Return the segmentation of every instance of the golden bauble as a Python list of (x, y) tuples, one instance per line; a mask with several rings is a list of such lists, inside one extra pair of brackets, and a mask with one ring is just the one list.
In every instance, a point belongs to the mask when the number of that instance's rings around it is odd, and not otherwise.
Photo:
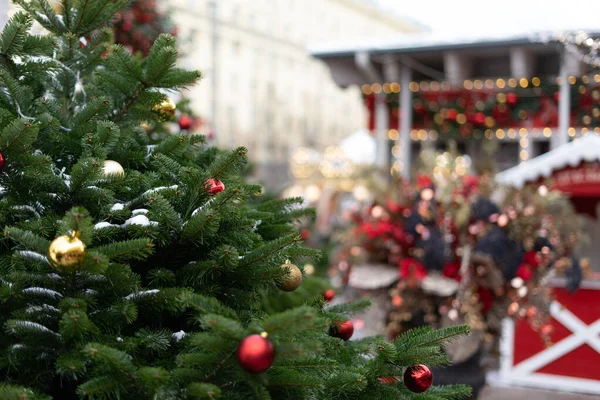
[(123, 176), (124, 174), (124, 170), (122, 166), (117, 162), (112, 160), (105, 160), (103, 163), (103, 171), (104, 175), (114, 175)]
[(157, 118), (159, 122), (165, 122), (171, 120), (175, 116), (176, 110), (176, 104), (170, 98), (166, 98), (157, 105), (153, 106), (152, 110), (157, 114)]
[(77, 234), (72, 235), (67, 235), (59, 236), (51, 242), (49, 249), (49, 258), (57, 270), (64, 272), (73, 272), (77, 270), (78, 266), (83, 260), (86, 254), (85, 245), (79, 238)]
[(278, 286), (282, 291), (290, 292), (296, 290), (301, 284), (303, 279), (301, 270), (297, 266), (293, 264), (288, 260), (283, 264), (281, 266), (282, 269), (287, 270), (288, 274), (284, 277), (278, 282)]

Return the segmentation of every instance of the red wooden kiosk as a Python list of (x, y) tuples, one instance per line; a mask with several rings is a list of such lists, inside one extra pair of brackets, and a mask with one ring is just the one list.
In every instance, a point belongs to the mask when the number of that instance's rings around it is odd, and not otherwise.
[[(549, 284), (554, 290), (555, 300), (551, 307), (552, 324), (554, 328), (551, 346), (546, 347), (538, 333), (533, 331), (526, 321), (504, 320), (501, 347), (501, 370), (490, 380), (495, 384), (518, 385), (573, 392), (589, 393), (600, 395), (600, 280), (584, 280), (580, 289), (574, 293), (567, 292), (564, 280), (556, 279)], [(577, 211), (590, 217), (589, 232), (594, 244), (598, 201), (600, 203), (600, 137), (594, 134), (585, 136), (497, 175), (497, 182), (519, 188), (531, 183), (538, 183), (548, 180), (551, 186), (568, 194)], [(592, 245), (588, 250), (590, 257), (597, 261), (591, 265), (598, 267), (598, 250)]]

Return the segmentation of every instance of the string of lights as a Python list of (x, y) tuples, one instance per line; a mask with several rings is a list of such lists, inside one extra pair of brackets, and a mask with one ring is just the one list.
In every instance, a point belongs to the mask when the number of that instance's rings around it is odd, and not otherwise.
[(596, 39), (583, 32), (562, 32), (555, 35), (554, 36), (553, 40), (562, 43), (567, 52), (576, 57), (577, 60), (586, 64), (596, 67), (600, 67), (600, 56), (599, 52), (600, 48), (600, 39)]

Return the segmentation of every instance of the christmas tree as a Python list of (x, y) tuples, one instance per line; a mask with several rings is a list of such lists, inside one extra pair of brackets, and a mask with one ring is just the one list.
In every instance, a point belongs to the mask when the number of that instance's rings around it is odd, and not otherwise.
[[(389, 343), (379, 337), (349, 342), (352, 332), (351, 314), (367, 304), (363, 303), (328, 305), (319, 286), (303, 281), (302, 271), (291, 262), (318, 255), (305, 247), (292, 222), (312, 212), (298, 207), (302, 199), (258, 201), (262, 187), (245, 183), (240, 174), (247, 160), (245, 147), (223, 152), (204, 146), (202, 137), (176, 133), (151, 146), (147, 133), (140, 125), (145, 121), (165, 121), (176, 112), (166, 93), (197, 82), (201, 73), (176, 68), (177, 51), (173, 36), (159, 35), (146, 57), (135, 57), (120, 45), (114, 45), (110, 25), (114, 14), (127, 4), (128, 0), (63, 0), (57, 10), (45, 0), (17, 0), (23, 10), (13, 16), (0, 34), (0, 197), (0, 219), (5, 228), (0, 255), (0, 370), (2, 399), (327, 399), (389, 398), (458, 399), (469, 396), (468, 386), (435, 387), (429, 368), (450, 362), (440, 347), (449, 339), (469, 332), (464, 325), (436, 331), (426, 328), (408, 332)], [(48, 33), (37, 37), (28, 33), (35, 19)]]

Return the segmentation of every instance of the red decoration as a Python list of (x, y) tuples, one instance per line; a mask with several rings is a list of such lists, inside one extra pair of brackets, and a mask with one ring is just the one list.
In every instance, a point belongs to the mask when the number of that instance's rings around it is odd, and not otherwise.
[(3, 153), (0, 153), (0, 169), (3, 169), (5, 165), (6, 161), (4, 156)]
[(417, 177), (417, 188), (420, 189), (428, 188), (433, 186), (433, 182), (431, 178), (429, 176), (425, 175), (421, 175)]
[(481, 304), (481, 313), (486, 315), (491, 308), (493, 304), (494, 300), (494, 293), (489, 289), (481, 287), (478, 287), (478, 291), (479, 301)]
[(460, 268), (461, 266), (459, 262), (449, 262), (444, 265), (443, 271), (443, 275), (449, 278), (452, 278), (460, 281)]
[(354, 327), (352, 322), (353, 321), (349, 320), (344, 322), (338, 323), (331, 327), (329, 332), (331, 336), (336, 337), (342, 339), (346, 341), (350, 339), (354, 331)]
[(528, 282), (533, 278), (534, 274), (534, 273), (532, 269), (529, 265), (525, 264), (521, 264), (516, 273), (516, 276), (521, 278), (522, 279), (526, 282)]
[(309, 239), (311, 234), (310, 230), (306, 229), (302, 229), (300, 233), (303, 240), (305, 240), (305, 241)]
[(182, 115), (178, 122), (181, 130), (189, 130), (193, 125), (193, 120), (190, 116), (186, 115)]
[(275, 351), (273, 344), (266, 338), (258, 334), (253, 334), (243, 339), (240, 344), (237, 351), (237, 355), (240, 366), (245, 370), (252, 373), (262, 373), (271, 367), (274, 361)]
[(532, 250), (525, 253), (524, 258), (524, 263), (529, 265), (529, 266), (534, 268), (538, 267), (539, 263), (538, 254), (537, 256), (537, 251), (533, 250)]
[(423, 280), (427, 275), (427, 270), (425, 266), (420, 262), (416, 259), (412, 258), (404, 258), (400, 263), (399, 267), (400, 271), (400, 276), (402, 279), (415, 278), (418, 280)]
[(485, 122), (485, 114), (481, 112), (477, 112), (479, 113), (476, 113), (473, 119), (474, 122), (478, 124), (483, 125)]
[(513, 106), (517, 103), (518, 99), (517, 95), (515, 93), (511, 92), (506, 95), (506, 101), (509, 105)]
[(558, 103), (560, 100), (560, 92), (558, 91), (556, 92), (555, 92), (553, 96), (555, 101)]
[(211, 178), (206, 181), (207, 192), (212, 195), (215, 195), (225, 190), (225, 186), (222, 181), (215, 179)]
[(323, 294), (324, 299), (328, 302), (332, 301), (335, 296), (335, 291), (332, 289), (327, 289)]
[(419, 364), (414, 366), (407, 368), (404, 374), (404, 383), (409, 390), (415, 393), (422, 393), (427, 391), (431, 386), (433, 382), (433, 375), (429, 368), (423, 364)]
[(458, 113), (456, 109), (449, 109), (446, 114), (447, 119), (452, 120), (456, 120)]

